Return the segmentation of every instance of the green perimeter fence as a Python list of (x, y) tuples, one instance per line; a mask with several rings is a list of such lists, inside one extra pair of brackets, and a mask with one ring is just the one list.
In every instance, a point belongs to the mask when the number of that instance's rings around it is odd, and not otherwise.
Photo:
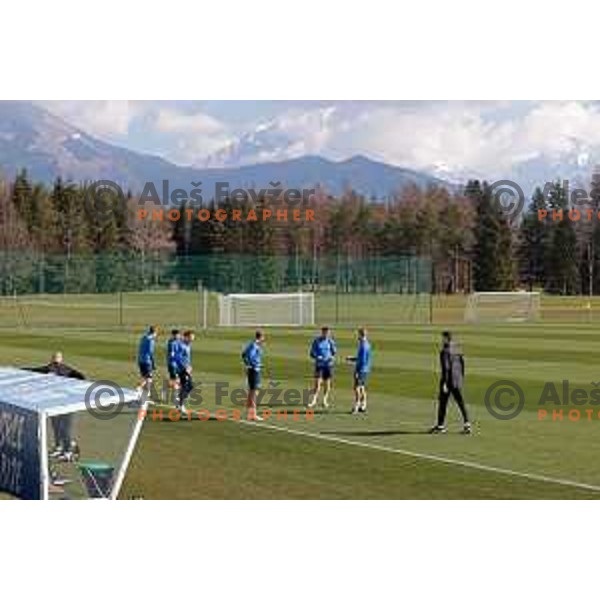
[(196, 290), (199, 284), (220, 293), (271, 293), (295, 291), (334, 291), (338, 293), (386, 293), (407, 294), (430, 293), (432, 281), (431, 260), (414, 256), (354, 258), (347, 255), (323, 256), (257, 256), (226, 254), (186, 256), (138, 252), (132, 253), (64, 256), (36, 254), (10, 253), (0, 254), (0, 296), (44, 294), (112, 294), (120, 292), (139, 292), (167, 290)]
[[(140, 330), (150, 324), (156, 324), (165, 329), (173, 327), (212, 328), (218, 325), (218, 294), (201, 288), (195, 291), (174, 290), (88, 294), (43, 294), (20, 296), (0, 296), (0, 328), (40, 328), (51, 327), (81, 329), (106, 329), (127, 328)], [(366, 326), (390, 326), (410, 324), (453, 325), (463, 323), (467, 297), (463, 295), (401, 294), (393, 293), (352, 293), (344, 294), (318, 290), (315, 294), (315, 320), (317, 325), (324, 324), (347, 327)], [(585, 300), (575, 297), (562, 297), (544, 296), (541, 303), (541, 321), (551, 323), (573, 323), (600, 324), (600, 297)], [(478, 327), (486, 327), (490, 324), (482, 323)]]
[(105, 254), (89, 256), (64, 256), (14, 253), (1, 255), (0, 278), (0, 326), (140, 327), (149, 323), (211, 326), (218, 323), (218, 294), (247, 293), (314, 292), (316, 297), (315, 315), (318, 321), (331, 323), (370, 322), (375, 315), (393, 322), (424, 322), (430, 318), (431, 263), (429, 259), (411, 256), (353, 259), (348, 256), (244, 256), (227, 254), (217, 255), (176, 256), (159, 253)]
[[(308, 258), (297, 256), (274, 257), (223, 255), (177, 257), (158, 253), (135, 253), (86, 256), (46, 256), (38, 254), (0, 254), (0, 327), (141, 328), (151, 323), (163, 326), (213, 327), (218, 323), (218, 293), (270, 293), (300, 291), (315, 292), (315, 319), (317, 323), (347, 326), (365, 325), (436, 324), (463, 323), (466, 295), (431, 295), (432, 269), (430, 259), (411, 256), (366, 258), (358, 260), (339, 255)], [(555, 322), (600, 322), (600, 298), (542, 296), (541, 320)]]

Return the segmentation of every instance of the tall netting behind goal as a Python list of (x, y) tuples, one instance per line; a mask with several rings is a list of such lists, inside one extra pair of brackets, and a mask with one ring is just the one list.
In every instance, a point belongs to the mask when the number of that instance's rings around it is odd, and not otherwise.
[(489, 322), (524, 322), (538, 319), (540, 312), (540, 292), (476, 292), (469, 296), (465, 312), (465, 321), (470, 323)]
[(249, 326), (313, 326), (315, 321), (314, 293), (297, 293), (251, 294), (232, 294), (219, 296), (219, 326), (236, 326), (240, 327)]

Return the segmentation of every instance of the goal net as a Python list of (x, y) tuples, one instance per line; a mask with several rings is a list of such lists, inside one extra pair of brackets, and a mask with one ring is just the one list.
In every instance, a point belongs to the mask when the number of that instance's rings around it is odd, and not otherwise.
[(540, 310), (540, 292), (477, 292), (469, 295), (465, 313), (465, 321), (470, 323), (489, 322), (520, 322), (536, 320), (539, 316)]
[(295, 326), (314, 325), (314, 293), (277, 293), (275, 294), (232, 294), (219, 296), (219, 326)]

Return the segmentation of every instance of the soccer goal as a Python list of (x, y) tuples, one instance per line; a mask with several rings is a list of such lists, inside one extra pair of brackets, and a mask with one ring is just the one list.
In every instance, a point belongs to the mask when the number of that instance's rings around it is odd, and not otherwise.
[(315, 317), (315, 301), (313, 293), (300, 293), (250, 294), (232, 294), (219, 296), (219, 326), (226, 326), (249, 327), (256, 326), (303, 326), (314, 325)]
[(465, 321), (470, 323), (489, 322), (524, 322), (538, 319), (540, 312), (540, 292), (477, 292), (469, 295), (465, 313)]

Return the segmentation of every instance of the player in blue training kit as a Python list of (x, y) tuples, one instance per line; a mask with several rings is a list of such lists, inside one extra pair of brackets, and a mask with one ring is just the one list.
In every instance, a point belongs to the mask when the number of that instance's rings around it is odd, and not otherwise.
[(190, 394), (194, 386), (192, 378), (192, 370), (191, 347), (195, 337), (193, 332), (188, 330), (183, 333), (183, 339), (176, 347), (176, 364), (179, 381), (179, 400), (177, 408), (183, 413), (187, 413), (185, 406), (185, 401)]
[(358, 331), (358, 346), (356, 356), (347, 357), (347, 360), (354, 363), (355, 367), (354, 372), (354, 398), (352, 414), (367, 413), (367, 401), (366, 382), (371, 369), (371, 363), (372, 359), (371, 346), (367, 338), (367, 330), (361, 327)]
[(155, 364), (155, 350), (157, 335), (155, 326), (149, 326), (147, 330), (141, 338), (138, 347), (138, 365), (141, 378), (138, 390), (141, 394), (145, 388), (148, 392), (152, 382), (153, 373), (156, 369)]
[(166, 355), (167, 368), (169, 379), (169, 389), (177, 389), (179, 377), (178, 368), (178, 359), (179, 347), (181, 344), (181, 335), (179, 330), (173, 329), (171, 333), (171, 336), (167, 342)]
[(255, 339), (246, 346), (241, 355), (246, 371), (248, 385), (247, 408), (247, 420), (263, 421), (263, 420), (257, 413), (256, 396), (257, 392), (260, 388), (261, 382), (262, 356), (263, 353), (264, 335), (259, 329), (255, 334)]
[(322, 327), (320, 336), (316, 337), (311, 344), (310, 352), (310, 356), (315, 362), (315, 382), (312, 400), (307, 407), (312, 408), (316, 406), (320, 390), (323, 386), (323, 406), (329, 409), (329, 404), (328, 400), (331, 389), (331, 385), (333, 374), (333, 368), (337, 350), (335, 342), (331, 336), (329, 327)]

